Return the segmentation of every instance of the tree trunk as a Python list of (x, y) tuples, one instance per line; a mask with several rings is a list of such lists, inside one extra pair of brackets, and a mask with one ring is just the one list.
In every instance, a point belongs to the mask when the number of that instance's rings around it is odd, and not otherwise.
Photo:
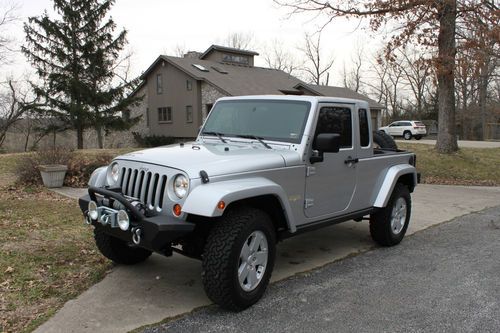
[(25, 142), (24, 147), (24, 152), (27, 152), (28, 150), (29, 139), (31, 134), (31, 120), (28, 120), (28, 125)]
[(2, 145), (5, 140), (6, 136), (6, 132), (3, 132), (3, 130), (0, 134), (0, 146)]
[(486, 139), (487, 114), (486, 109), (486, 104), (488, 83), (489, 59), (485, 59), (482, 64), (480, 70), (480, 75), (478, 84), (479, 98), (478, 102), (480, 111), (481, 121), (481, 139), (484, 140)]
[(83, 126), (79, 125), (77, 127), (77, 149), (83, 149)]
[(439, 104), (438, 121), (438, 132), (436, 148), (439, 153), (451, 153), (457, 151), (458, 147), (456, 135), (455, 110), (455, 96), (454, 73), (456, 49), (455, 40), (456, 18), (456, 0), (443, 0), (438, 3), (439, 15), (438, 56), (437, 63), (438, 95)]
[(99, 149), (103, 149), (103, 140), (102, 127), (100, 125), (96, 125), (96, 130), (98, 147)]

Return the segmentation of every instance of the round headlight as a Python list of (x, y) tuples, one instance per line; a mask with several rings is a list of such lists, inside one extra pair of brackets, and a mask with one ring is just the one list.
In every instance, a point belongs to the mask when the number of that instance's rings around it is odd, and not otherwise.
[(183, 175), (180, 174), (175, 177), (173, 185), (175, 195), (179, 198), (182, 199), (188, 193), (189, 187), (189, 181), (187, 177)]
[(119, 210), (117, 214), (117, 222), (120, 229), (124, 231), (127, 231), (129, 227), (129, 217), (125, 210)]
[(118, 182), (119, 174), (119, 168), (118, 163), (113, 163), (108, 169), (108, 178), (107, 176), (108, 185), (112, 186), (116, 184)]
[(97, 220), (98, 218), (99, 213), (98, 215), (97, 203), (93, 201), (90, 201), (88, 204), (88, 216), (93, 220)]

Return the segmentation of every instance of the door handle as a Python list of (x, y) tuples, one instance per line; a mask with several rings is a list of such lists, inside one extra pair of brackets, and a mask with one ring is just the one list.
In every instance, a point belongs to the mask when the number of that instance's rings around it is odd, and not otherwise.
[(351, 165), (359, 162), (359, 159), (357, 158), (353, 158), (349, 156), (348, 159), (347, 158), (344, 162), (345, 164), (349, 164)]

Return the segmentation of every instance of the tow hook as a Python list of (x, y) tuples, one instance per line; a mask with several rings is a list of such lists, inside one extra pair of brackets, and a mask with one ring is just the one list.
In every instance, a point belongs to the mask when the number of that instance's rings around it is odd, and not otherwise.
[(141, 241), (142, 229), (138, 228), (133, 228), (131, 229), (132, 235), (132, 240), (135, 245), (139, 245), (139, 244)]

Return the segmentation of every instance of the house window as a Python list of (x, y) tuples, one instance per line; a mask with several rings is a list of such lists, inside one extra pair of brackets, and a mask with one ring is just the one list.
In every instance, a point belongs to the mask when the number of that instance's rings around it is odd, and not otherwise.
[(193, 90), (192, 89), (192, 82), (191, 80), (187, 80), (186, 83), (186, 89), (189, 91)]
[(191, 106), (186, 106), (186, 122), (188, 123), (192, 123), (193, 121), (193, 107)]
[(163, 92), (163, 87), (162, 74), (160, 73), (161, 74), (157, 74), (156, 78), (156, 82), (157, 94), (162, 94)]
[(161, 122), (172, 122), (172, 108), (170, 107), (161, 107), (159, 108), (158, 109), (158, 121)]
[(246, 56), (230, 54), (223, 54), (223, 62), (227, 62), (240, 64), (245, 65), (249, 65), (249, 58)]

